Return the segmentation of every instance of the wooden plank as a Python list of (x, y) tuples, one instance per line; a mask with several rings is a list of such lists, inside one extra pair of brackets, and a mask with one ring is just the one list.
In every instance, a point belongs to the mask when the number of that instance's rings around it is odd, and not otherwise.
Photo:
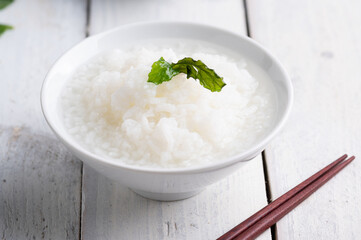
[[(83, 200), (82, 235), (84, 239), (214, 239), (224, 233), (267, 203), (265, 189), (262, 163), (260, 155), (234, 174), (227, 178), (213, 185), (199, 195), (183, 201), (173, 202), (159, 202), (145, 199), (137, 195), (128, 189), (98, 174), (91, 169), (85, 166), (83, 178)], [(204, 0), (200, 1), (176, 1), (172, 0), (166, 1), (102, 1), (94, 0), (91, 5), (90, 26), (90, 33), (93, 34), (123, 24), (137, 21), (160, 20), (173, 20), (199, 22), (218, 26), (242, 33), (246, 33), (242, 1), (235, 0), (215, 1)], [(266, 231), (259, 239), (271, 239), (270, 231)]]
[[(359, 13), (361, 2), (355, 0), (339, 1), (335, 0), (303, 1), (254, 0), (248, 2), (251, 33), (253, 38), (264, 45), (280, 58), (289, 72), (295, 88), (295, 102), (291, 116), (285, 129), (266, 151), (272, 195), (277, 197), (339, 156), (346, 152), (360, 157), (361, 127), (361, 110), (360, 106), (361, 72), (360, 64), (361, 60), (361, 33), (360, 29), (361, 17)], [(361, 192), (361, 162), (357, 160), (304, 203), (277, 224), (279, 239), (358, 239), (361, 234), (361, 208), (360, 204)]]
[(86, 1), (48, 1), (35, 0), (31, 1), (16, 1), (6, 9), (0, 12), (0, 22), (14, 25), (14, 30), (5, 33), (0, 39), (0, 157), (0, 239), (78, 239), (79, 233), (81, 178), (81, 163), (69, 154), (67, 150), (58, 142), (48, 128), (42, 115), (39, 102), (41, 85), (47, 71), (60, 54), (85, 36)]
[(203, 23), (225, 28), (240, 33), (246, 33), (245, 28), (244, 11), (242, 2), (234, 0), (223, 0), (222, 2), (205, 0), (196, 1), (186, 0), (185, 1), (171, 0), (164, 1), (160, 0), (146, 1), (137, 1), (129, 0), (117, 1), (105, 0), (107, 1), (91, 0), (90, 31), (93, 34), (124, 24), (143, 21), (154, 21), (158, 20), (169, 21), (178, 21)]
[[(236, 173), (219, 182), (214, 184), (198, 195), (187, 200), (172, 202), (161, 202), (148, 200), (134, 193), (130, 190), (99, 174), (89, 167), (85, 166), (83, 182), (83, 196), (84, 202), (82, 230), (83, 239), (215, 239), (265, 205), (266, 201), (263, 177), (260, 172), (261, 158), (257, 158)], [(266, 231), (259, 239), (271, 239), (270, 232)]]

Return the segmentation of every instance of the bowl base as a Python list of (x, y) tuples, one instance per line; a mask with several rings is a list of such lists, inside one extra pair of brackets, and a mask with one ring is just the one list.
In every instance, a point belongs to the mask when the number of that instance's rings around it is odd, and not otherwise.
[(143, 190), (130, 189), (134, 192), (143, 197), (154, 200), (163, 201), (174, 201), (186, 199), (196, 195), (202, 191), (205, 189), (203, 189), (195, 191), (179, 193), (161, 193), (142, 191)]

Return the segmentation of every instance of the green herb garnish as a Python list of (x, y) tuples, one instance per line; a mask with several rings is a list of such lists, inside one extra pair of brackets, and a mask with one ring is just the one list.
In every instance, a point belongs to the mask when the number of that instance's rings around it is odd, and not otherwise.
[(0, 10), (6, 7), (12, 3), (13, 3), (14, 0), (0, 0)]
[(159, 60), (153, 63), (151, 71), (148, 75), (148, 81), (158, 85), (166, 81), (170, 81), (173, 77), (181, 73), (187, 74), (187, 78), (191, 78), (198, 79), (201, 85), (206, 88), (213, 92), (219, 92), (226, 85), (223, 81), (222, 77), (218, 76), (214, 70), (209, 68), (200, 60), (196, 61), (188, 57), (180, 60), (176, 63), (170, 63), (166, 61), (162, 56)]
[[(13, 3), (14, 0), (0, 0), (0, 10), (3, 9), (12, 3)], [(13, 29), (13, 27), (9, 25), (0, 24), (0, 37), (5, 31)]]
[(10, 30), (14, 28), (12, 26), (0, 24), (0, 37), (5, 31)]

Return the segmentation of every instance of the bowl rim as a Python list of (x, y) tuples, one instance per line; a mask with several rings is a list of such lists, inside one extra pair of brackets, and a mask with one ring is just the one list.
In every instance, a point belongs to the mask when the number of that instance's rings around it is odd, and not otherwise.
[[(69, 147), (74, 149), (82, 155), (93, 160), (105, 165), (110, 165), (132, 171), (149, 173), (174, 174), (179, 174), (200, 172), (204, 172), (226, 167), (239, 162), (245, 162), (253, 159), (252, 155), (262, 149), (271, 141), (284, 125), (290, 113), (291, 107), (293, 103), (294, 95), (292, 83), (285, 69), (279, 60), (266, 49), (254, 40), (244, 35), (239, 34), (229, 30), (214, 26), (205, 24), (180, 21), (149, 21), (145, 22), (139, 22), (130, 24), (126, 24), (85, 38), (62, 54), (54, 63), (46, 75), (41, 88), (40, 98), (41, 108), (47, 123), (58, 138)], [(46, 87), (49, 82), (49, 77), (56, 67), (59, 61), (66, 55), (74, 49), (81, 45), (86, 41), (94, 40), (116, 31), (139, 27), (163, 27), (167, 25), (202, 28), (239, 38), (241, 41), (245, 41), (254, 47), (259, 49), (270, 58), (280, 71), (286, 87), (287, 97), (288, 101), (280, 120), (272, 130), (263, 138), (252, 147), (234, 156), (222, 160), (196, 166), (173, 168), (160, 168), (132, 165), (126, 164), (115, 159), (101, 157), (101, 156), (92, 153), (83, 147), (71, 144), (73, 139), (69, 139), (62, 132), (57, 129), (56, 125), (50, 121), (50, 114), (46, 107), (45, 100)], [(250, 159), (239, 160), (248, 156)], [(82, 157), (82, 161), (87, 162)]]

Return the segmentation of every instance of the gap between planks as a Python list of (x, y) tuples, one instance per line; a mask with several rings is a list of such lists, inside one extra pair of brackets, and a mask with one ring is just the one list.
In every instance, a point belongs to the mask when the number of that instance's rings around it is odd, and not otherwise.
[[(266, 151), (265, 149), (262, 153), (262, 163), (264, 175), (265, 187), (267, 198), (268, 205), (272, 200), (272, 194), (269, 179), (268, 169), (267, 164)], [(250, 21), (248, 11), (247, 4), (247, 0), (243, 0), (244, 14), (245, 19), (246, 31), (248, 37), (252, 38), (252, 36), (249, 21)], [(277, 226), (275, 223), (272, 227), (271, 225), (271, 234), (272, 240), (276, 240), (278, 239), (277, 234)]]
[[(79, 240), (83, 239), (82, 236), (82, 231), (83, 221), (82, 217), (83, 213), (83, 188), (84, 178), (83, 174), (84, 170), (84, 165), (83, 161), (81, 161), (80, 184), (80, 201), (79, 206), (80, 210), (79, 219), (79, 234), (78, 238)], [(86, 15), (85, 34), (85, 38), (89, 37), (90, 16), (91, 10), (91, 0), (86, 0)]]
[[(272, 195), (270, 183), (268, 171), (266, 152), (266, 150), (265, 149), (262, 153), (262, 162), (264, 174), (265, 180), (265, 187), (266, 191), (267, 199), (268, 204), (272, 202)], [(272, 240), (276, 240), (278, 239), (277, 234), (277, 226), (275, 223), (272, 227), (271, 225), (271, 234)]]

